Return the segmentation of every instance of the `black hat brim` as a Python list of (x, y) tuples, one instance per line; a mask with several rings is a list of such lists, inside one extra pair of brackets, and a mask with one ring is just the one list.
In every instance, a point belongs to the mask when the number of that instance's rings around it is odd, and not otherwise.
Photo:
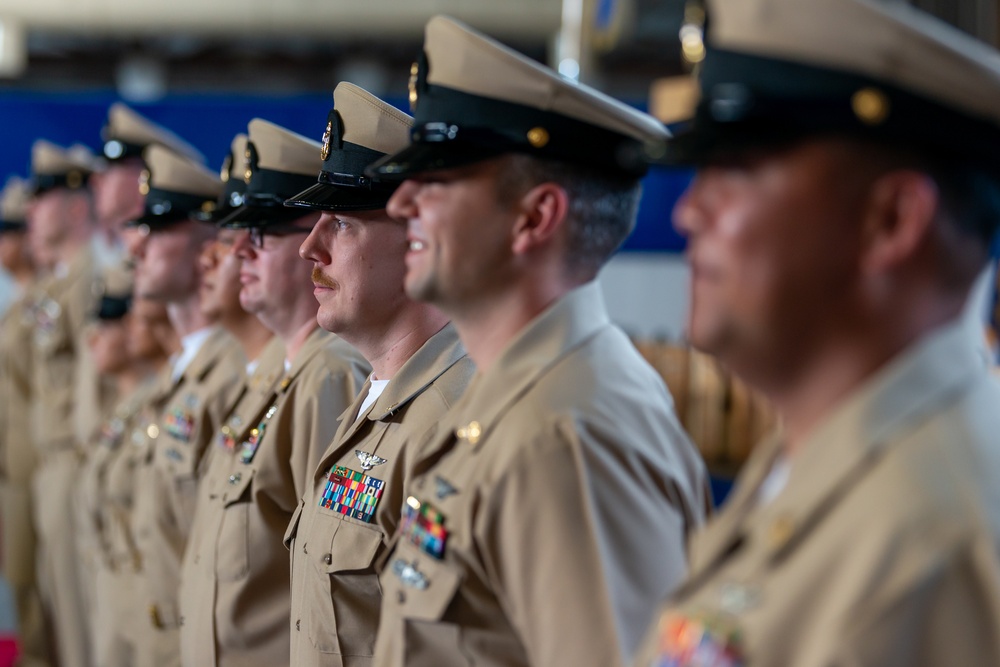
[(265, 227), (274, 224), (285, 224), (301, 218), (308, 214), (300, 208), (291, 208), (280, 206), (257, 207), (249, 206), (242, 206), (217, 222), (220, 227), (243, 229)]
[(346, 211), (369, 210), (380, 210), (385, 208), (394, 188), (375, 190), (343, 186), (330, 185), (323, 183), (318, 183), (284, 202), (286, 207), (311, 210)]
[(492, 148), (470, 143), (455, 142), (445, 143), (414, 143), (399, 152), (385, 157), (368, 166), (365, 174), (385, 180), (403, 180), (417, 174), (460, 167), (495, 158), (509, 151), (498, 148)]
[(28, 229), (26, 223), (17, 221), (0, 220), (0, 233), (17, 232), (24, 232)]

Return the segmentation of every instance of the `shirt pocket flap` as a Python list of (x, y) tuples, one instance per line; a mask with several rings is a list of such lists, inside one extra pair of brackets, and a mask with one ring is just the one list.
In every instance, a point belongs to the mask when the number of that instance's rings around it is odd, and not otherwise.
[(434, 621), (442, 618), (455, 596), (461, 584), (462, 574), (441, 562), (428, 557), (401, 540), (399, 545), (388, 560), (383, 577), (389, 577), (397, 591), (404, 593), (397, 598), (400, 602), (402, 615), (408, 619)]
[(249, 469), (238, 469), (232, 470), (221, 490), (223, 505), (228, 506), (244, 500), (247, 490), (250, 486), (254, 476), (255, 470), (251, 468)]
[(382, 534), (377, 528), (365, 526), (346, 519), (336, 519), (339, 525), (332, 538), (329, 552), (323, 556), (323, 562), (328, 573), (351, 571), (370, 570), (383, 543)]

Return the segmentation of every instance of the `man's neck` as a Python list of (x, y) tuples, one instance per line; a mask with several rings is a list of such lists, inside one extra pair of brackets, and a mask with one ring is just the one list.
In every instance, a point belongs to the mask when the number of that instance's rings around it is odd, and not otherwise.
[(224, 318), (220, 322), (221, 326), (237, 340), (243, 350), (246, 360), (256, 360), (263, 350), (273, 337), (273, 333), (268, 329), (253, 315), (241, 311), (242, 315)]
[(513, 339), (530, 323), (553, 304), (580, 284), (565, 280), (546, 279), (533, 276), (524, 278), (518, 283), (512, 282), (504, 290), (495, 292), (488, 298), (483, 298), (445, 311), (451, 317), (462, 342), (480, 373), (486, 373), (495, 363)]
[(405, 309), (394, 317), (393, 321), (369, 337), (350, 335), (342, 336), (345, 340), (355, 346), (372, 366), (374, 378), (380, 380), (391, 380), (399, 370), (429, 339), (440, 331), (448, 322), (448, 318), (433, 306), (411, 302)]
[(76, 226), (71, 225), (66, 237), (57, 252), (58, 262), (69, 265), (77, 257), (83, 248), (89, 244), (92, 236), (91, 226), (80, 223)]
[(289, 326), (281, 333), (277, 333), (286, 347), (286, 359), (290, 362), (294, 362), (299, 352), (306, 342), (309, 337), (318, 326), (314, 316), (312, 319), (305, 320), (301, 320), (297, 323)]
[(183, 337), (209, 326), (211, 323), (202, 313), (197, 292), (185, 300), (167, 304), (167, 311), (168, 317), (179, 337)]
[(786, 441), (786, 453), (794, 455), (815, 430), (845, 399), (871, 379), (883, 367), (935, 329), (960, 316), (963, 303), (960, 299), (949, 303), (942, 301), (934, 306), (920, 309), (901, 308), (890, 316), (853, 323), (851, 331), (840, 335), (832, 335), (813, 347), (810, 354), (799, 358), (792, 373), (778, 385), (764, 389), (781, 418)]

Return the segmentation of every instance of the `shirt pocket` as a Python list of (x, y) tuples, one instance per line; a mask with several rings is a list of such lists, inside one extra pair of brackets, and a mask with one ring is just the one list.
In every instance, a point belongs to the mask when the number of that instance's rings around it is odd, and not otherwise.
[[(306, 598), (308, 606), (307, 618), (309, 638), (318, 652), (355, 656), (372, 656), (381, 600), (381, 587), (374, 569), (374, 563), (383, 541), (382, 533), (377, 528), (342, 518), (334, 513), (319, 511), (314, 518), (314, 528), (300, 556), (309, 560), (307, 567), (314, 581), (307, 584)], [(297, 539), (307, 539), (301, 535)]]
[(217, 579), (221, 582), (232, 582), (242, 580), (248, 576), (250, 567), (250, 539), (249, 516), (251, 501), (251, 490), (255, 469), (237, 470), (231, 474), (222, 492), (223, 511), (217, 538), (217, 546), (215, 562)]
[(414, 664), (437, 664), (443, 667), (472, 665), (462, 648), (462, 636), (459, 626), (445, 619), (461, 587), (462, 574), (446, 563), (433, 558), (405, 541), (399, 541), (394, 551), (386, 562), (382, 577), (385, 588), (387, 616), (382, 619), (384, 623), (393, 616), (385, 631), (399, 633), (393, 640), (408, 658), (413, 658)]

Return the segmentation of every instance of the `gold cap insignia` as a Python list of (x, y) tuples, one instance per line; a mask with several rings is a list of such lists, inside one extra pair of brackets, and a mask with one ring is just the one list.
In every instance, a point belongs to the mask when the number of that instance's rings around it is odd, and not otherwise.
[(879, 125), (889, 116), (890, 104), (886, 94), (875, 88), (868, 87), (857, 91), (852, 97), (851, 102), (852, 108), (856, 116), (867, 125)]
[(411, 66), (410, 75), (408, 83), (408, 96), (411, 113), (415, 112), (418, 100), (417, 81), (418, 81), (419, 65), (416, 61)]
[(244, 153), (245, 161), (244, 181), (249, 184), (251, 180), (253, 171), (252, 168), (252, 153), (250, 148), (248, 147)]
[(151, 172), (147, 169), (142, 171), (139, 177), (138, 186), (140, 194), (144, 196), (148, 194), (150, 190), (150, 186), (149, 184), (151, 176)]
[(69, 172), (66, 177), (67, 187), (71, 189), (76, 189), (80, 187), (83, 182), (83, 176), (81, 172), (75, 170)]
[(549, 144), (550, 136), (547, 130), (541, 127), (535, 127), (528, 131), (527, 136), (528, 142), (535, 148), (541, 148)]
[(321, 160), (326, 161), (330, 154), (330, 145), (332, 129), (332, 121), (327, 123), (327, 124), (321, 140), (322, 144), (320, 154)]
[(216, 208), (216, 202), (210, 200), (204, 202), (201, 207), (201, 210), (206, 213), (212, 213)]

